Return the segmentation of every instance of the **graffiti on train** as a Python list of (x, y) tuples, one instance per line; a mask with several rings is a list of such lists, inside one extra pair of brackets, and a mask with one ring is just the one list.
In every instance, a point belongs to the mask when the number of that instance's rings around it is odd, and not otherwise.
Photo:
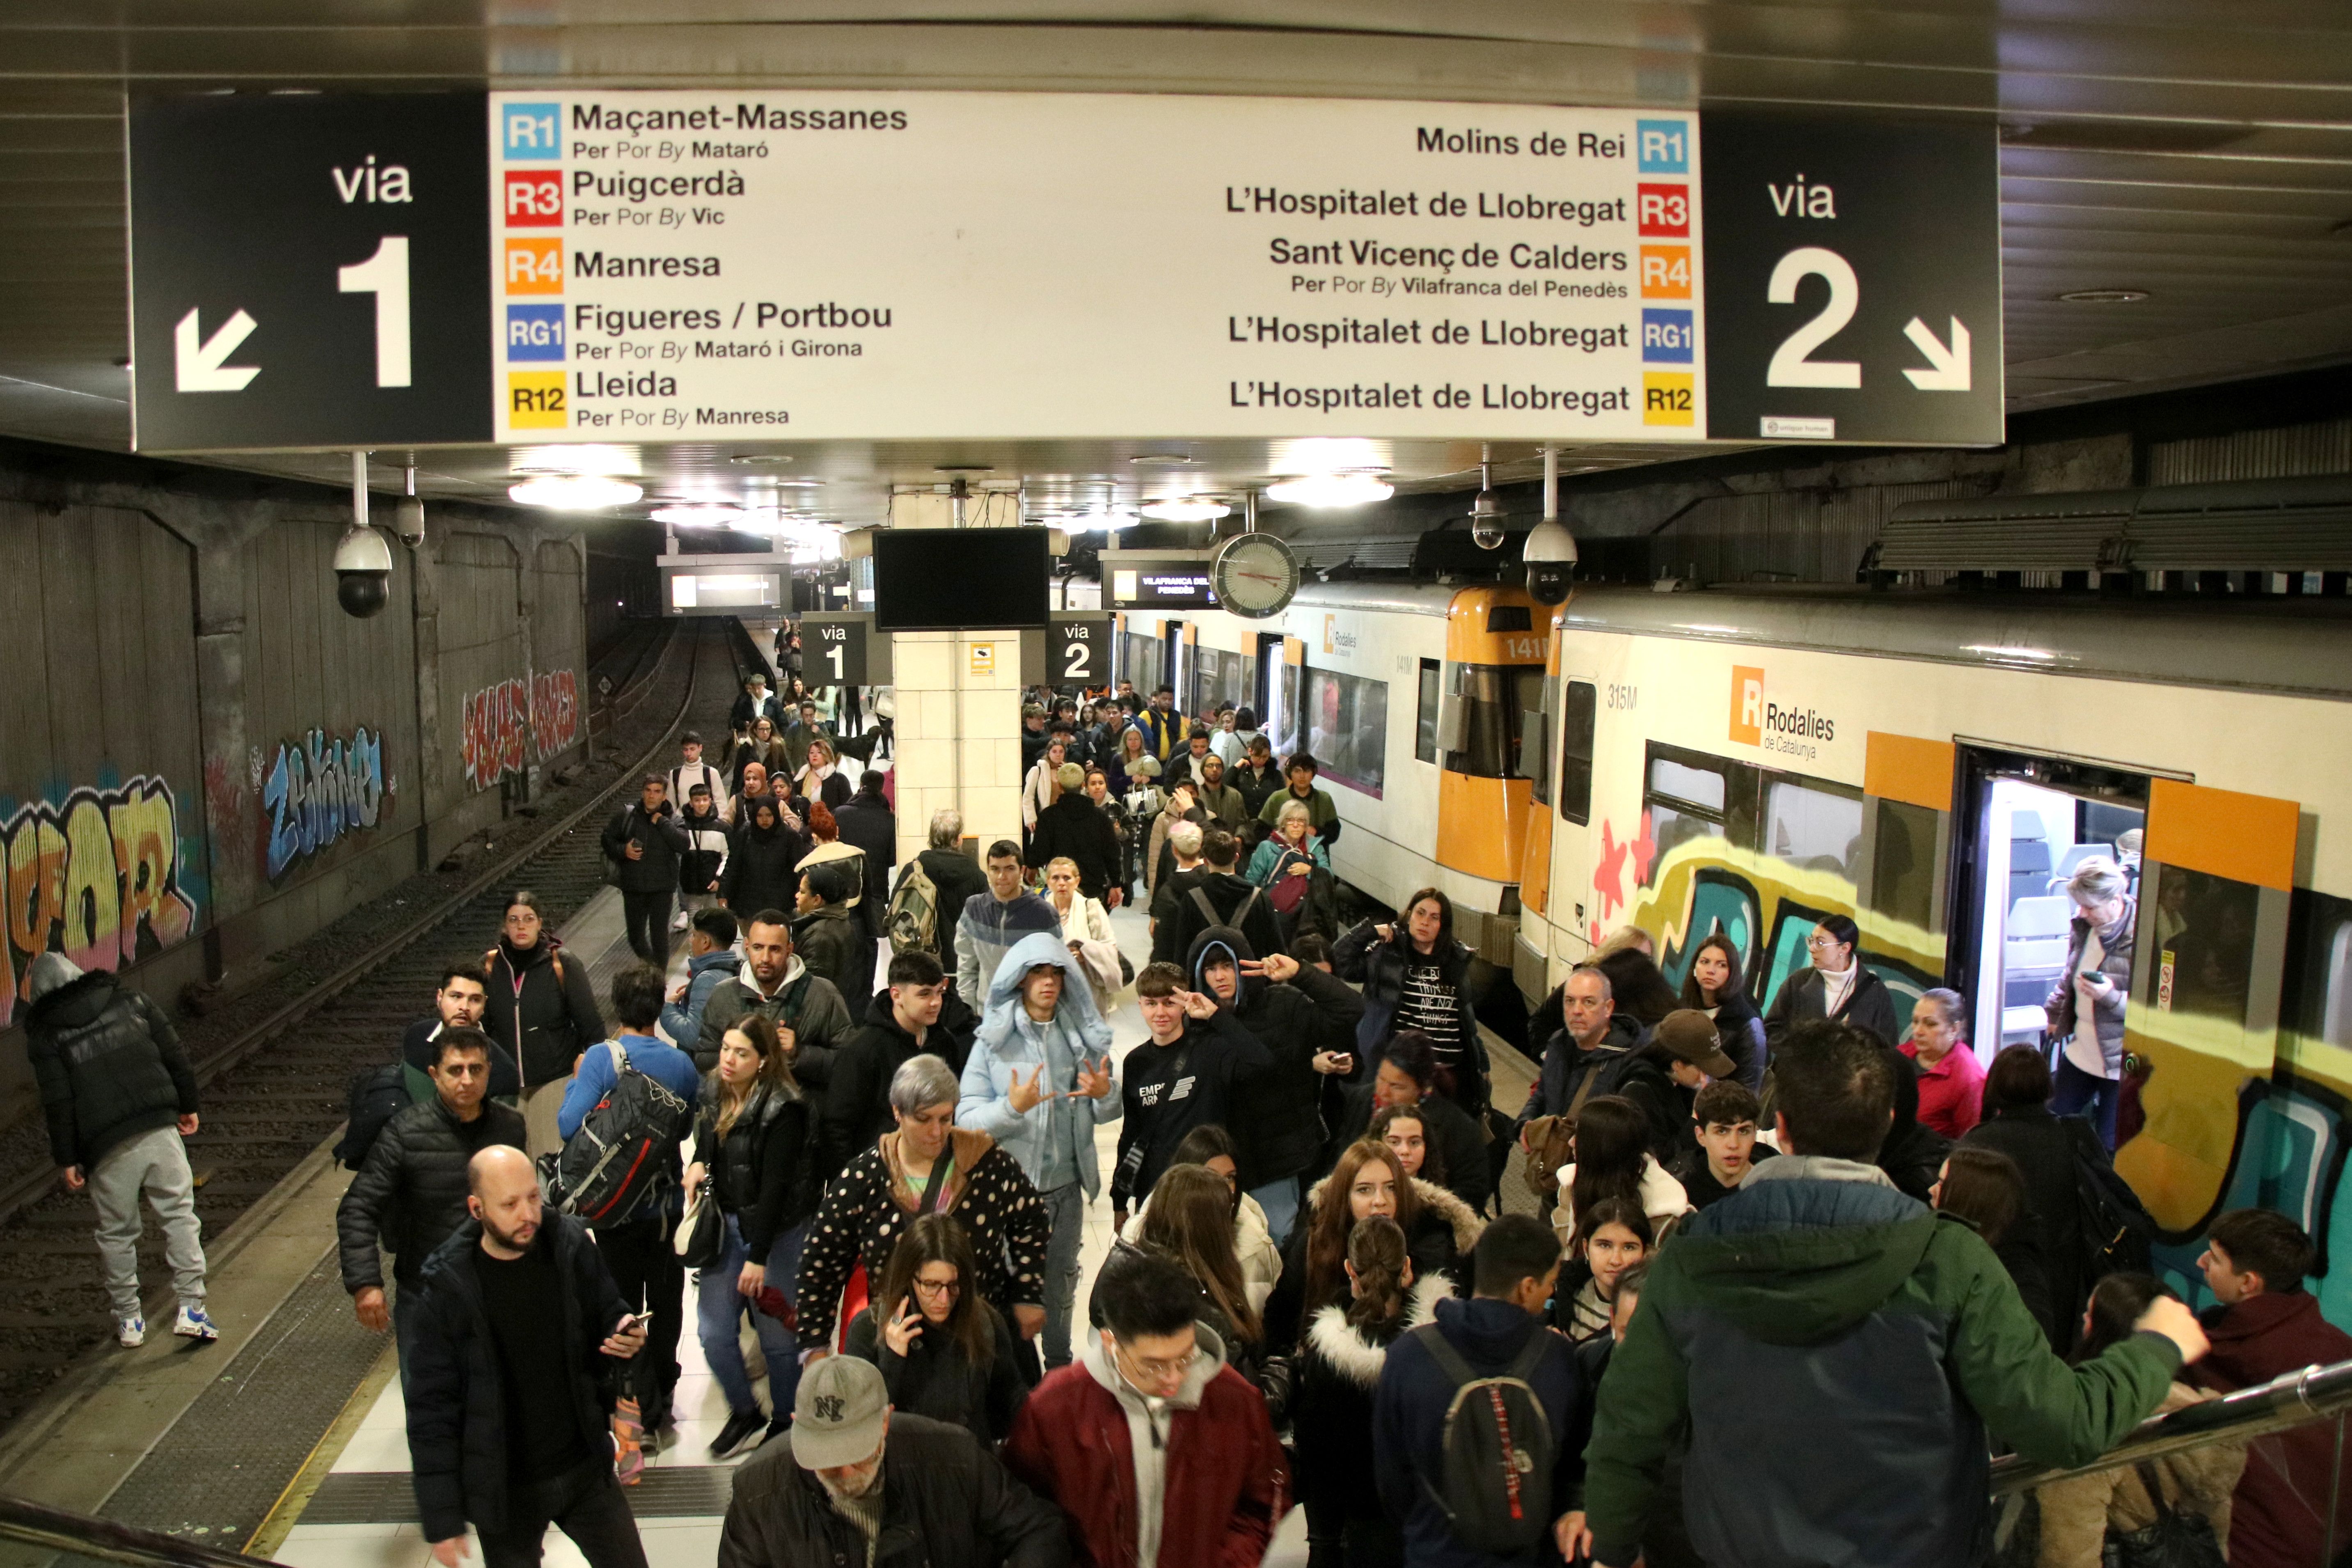
[(1916, 926), (1856, 908), (1855, 889), (1842, 876), (1733, 845), (1718, 836), (1689, 838), (1657, 855), (1646, 811), (1638, 831), (1621, 845), (1607, 822), (1602, 823), (1604, 849), (1633, 862), (1637, 883), (1625, 899), (1628, 922), (1649, 931), (1656, 942), (1660, 968), (1678, 989), (1699, 940), (1721, 930), (1738, 952), (1751, 997), (1765, 1007), (1790, 976), (1811, 963), (1807, 937), (1827, 913), (1852, 914), (1863, 930), (1863, 958), (1895, 994), (1904, 1012), (1925, 988), (1942, 983), (1944, 940)]
[(263, 805), (270, 822), (265, 853), (267, 876), (275, 881), (299, 860), (330, 847), (346, 834), (376, 826), (390, 786), (384, 769), (383, 738), (362, 725), (348, 739), (314, 728), (297, 741), (280, 744), (261, 784)]
[(461, 755), (465, 778), (475, 791), (489, 788), (507, 773), (522, 770), (531, 753), (542, 759), (558, 753), (577, 742), (580, 716), (576, 674), (569, 669), (500, 681), (466, 697), (461, 707)]
[(115, 786), (75, 788), (59, 797), (26, 803), (0, 802), (0, 837), (5, 843), (6, 938), (0, 952), (7, 966), (7, 986), (0, 992), (0, 1026), (7, 1026), (26, 996), (32, 958), (57, 950), (84, 970), (111, 971), (185, 940), (195, 926), (199, 904), (180, 865), (181, 838), (174, 794), (163, 779), (141, 774)]

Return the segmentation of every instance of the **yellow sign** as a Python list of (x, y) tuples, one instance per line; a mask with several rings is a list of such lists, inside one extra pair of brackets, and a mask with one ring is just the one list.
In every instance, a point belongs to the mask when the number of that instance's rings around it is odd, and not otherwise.
[(564, 375), (562, 371), (508, 372), (509, 425), (514, 428), (568, 428)]
[(976, 643), (969, 646), (969, 674), (974, 677), (992, 676), (995, 669), (995, 648), (993, 643)]

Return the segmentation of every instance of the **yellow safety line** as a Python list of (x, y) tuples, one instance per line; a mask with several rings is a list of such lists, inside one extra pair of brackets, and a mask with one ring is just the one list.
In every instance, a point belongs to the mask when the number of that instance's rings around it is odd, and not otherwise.
[(397, 1371), (396, 1345), (388, 1343), (241, 1550), (247, 1556), (268, 1557), (281, 1545), (376, 1401)]

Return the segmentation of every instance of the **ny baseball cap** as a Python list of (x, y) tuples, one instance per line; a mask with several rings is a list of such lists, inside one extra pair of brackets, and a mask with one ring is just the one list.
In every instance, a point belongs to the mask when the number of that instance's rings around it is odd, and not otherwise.
[(882, 1375), (875, 1364), (855, 1356), (835, 1353), (818, 1360), (803, 1370), (797, 1391), (790, 1441), (794, 1460), (805, 1469), (827, 1469), (856, 1465), (871, 1458), (883, 1442), (888, 1401)]

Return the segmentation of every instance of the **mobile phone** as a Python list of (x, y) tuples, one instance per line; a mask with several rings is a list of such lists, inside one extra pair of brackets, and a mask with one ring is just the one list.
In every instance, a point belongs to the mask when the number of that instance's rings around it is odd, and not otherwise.
[(625, 1335), (633, 1330), (645, 1325), (649, 1321), (651, 1312), (634, 1312), (625, 1314), (614, 1330), (615, 1335)]

